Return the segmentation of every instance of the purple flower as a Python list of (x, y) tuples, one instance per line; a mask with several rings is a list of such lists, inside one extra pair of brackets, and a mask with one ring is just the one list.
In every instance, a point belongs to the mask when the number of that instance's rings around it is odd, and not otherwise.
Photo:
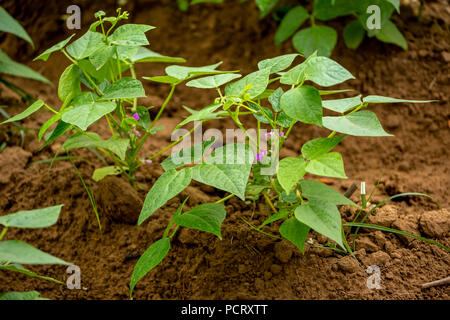
[(256, 153), (256, 157), (257, 161), (261, 162), (264, 157), (266, 156), (267, 152), (268, 151), (262, 150), (261, 149), (259, 153)]
[(280, 132), (279, 134), (280, 138), (282, 136), (284, 136), (284, 132)]
[(147, 159), (143, 158), (142, 161), (143, 163), (147, 165), (152, 163), (152, 160)]
[(137, 114), (139, 113), (135, 113), (131, 116), (137, 121), (141, 120), (140, 119), (139, 115)]
[(265, 138), (267, 139), (275, 135), (274, 134), (273, 132), (270, 132), (265, 134)]
[(127, 135), (124, 133), (121, 134), (123, 138), (127, 138)]
[(141, 134), (138, 130), (134, 130), (133, 133), (135, 135), (138, 137), (142, 136), (141, 135)]

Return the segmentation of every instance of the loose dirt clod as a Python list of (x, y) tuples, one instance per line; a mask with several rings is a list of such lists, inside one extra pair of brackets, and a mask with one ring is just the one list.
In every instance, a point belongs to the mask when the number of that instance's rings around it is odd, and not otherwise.
[(446, 235), (450, 232), (450, 215), (449, 210), (445, 209), (441, 211), (439, 210), (424, 212), (421, 216), (419, 222), (421, 228), (426, 235), (433, 238), (441, 238)]

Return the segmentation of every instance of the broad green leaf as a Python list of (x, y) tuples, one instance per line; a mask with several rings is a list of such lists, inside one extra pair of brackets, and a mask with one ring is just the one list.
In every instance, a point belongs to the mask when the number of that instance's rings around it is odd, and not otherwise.
[(239, 74), (219, 74), (221, 75), (217, 75), (196, 79), (192, 80), (186, 83), (186, 86), (198, 88), (206, 88), (204, 89), (213, 88), (217, 88), (224, 84), (241, 77), (241, 75)]
[(267, 87), (269, 82), (269, 77), (271, 72), (271, 68), (267, 68), (251, 73), (236, 82), (230, 83), (225, 87), (225, 94), (228, 96), (239, 96), (245, 92), (247, 94), (252, 98), (254, 98), (262, 94)]
[(280, 83), (284, 84), (293, 85), (297, 85), (304, 81), (305, 81), (306, 77), (305, 70), (310, 60), (317, 56), (315, 51), (314, 53), (307, 58), (304, 62), (296, 66), (283, 74), (282, 75), (280, 79)]
[(185, 148), (173, 153), (162, 162), (161, 165), (166, 172), (171, 169), (175, 169), (188, 164), (195, 163), (201, 161), (203, 157), (211, 147), (215, 140), (214, 136), (212, 139), (204, 141), (202, 143), (189, 147)]
[(335, 152), (324, 154), (308, 162), (306, 167), (306, 171), (312, 174), (329, 177), (342, 178), (346, 179), (347, 177), (345, 173), (342, 157), (339, 153)]
[(74, 34), (71, 35), (71, 36), (64, 40), (54, 45), (45, 51), (35, 58), (34, 57), (33, 61), (40, 60), (47, 61), (51, 54), (64, 48), (69, 41), (76, 35)]
[[(273, 122), (273, 116), (272, 112), (269, 108), (263, 107), (260, 108), (258, 107), (255, 108), (259, 111), (256, 113), (251, 114), (258, 120), (263, 123), (268, 124), (272, 122)], [(253, 104), (249, 105), (253, 108), (254, 105)], [(269, 119), (266, 118), (268, 117)], [(270, 118), (270, 122), (269, 120)]]
[(137, 47), (137, 53), (133, 56), (131, 58), (131, 62), (135, 63), (148, 62), (152, 62), (173, 63), (183, 63), (187, 61), (183, 58), (179, 57), (175, 57), (165, 56), (153, 51), (148, 49), (144, 47)]
[(100, 33), (91, 31), (87, 31), (85, 34), (71, 44), (67, 46), (66, 50), (74, 59), (79, 60), (83, 59), (89, 56), (93, 53), (98, 49), (104, 45), (103, 40), (103, 35)]
[(360, 22), (361, 26), (366, 30), (369, 36), (372, 36), (379, 32), (378, 28), (373, 30), (369, 29), (370, 24), (367, 22), (371, 22), (373, 18), (378, 20), (378, 16), (374, 16), (373, 11), (367, 11), (367, 8), (372, 5), (378, 6), (380, 10), (379, 9), (380, 14), (379, 21), (382, 29), (392, 15), (395, 9), (393, 5), (387, 0), (357, 0), (356, 5), (357, 9), (355, 14)]
[(255, 96), (255, 100), (261, 100), (266, 99), (270, 96), (276, 91), (272, 89), (265, 89), (261, 94), (256, 97)]
[(342, 247), (344, 248), (342, 236), (342, 224), (340, 214), (336, 206), (332, 203), (321, 201), (312, 200), (307, 203), (300, 205), (295, 211), (295, 218), (302, 223), (308, 226), (317, 232), (329, 238), (334, 241)]
[(175, 84), (180, 82), (180, 80), (174, 77), (168, 76), (157, 76), (153, 77), (143, 77), (143, 79), (155, 82), (169, 84)]
[(320, 57), (313, 57), (307, 61), (305, 61), (306, 65), (305, 71), (306, 80), (310, 80), (319, 85), (324, 87), (331, 86), (344, 82), (350, 79), (354, 79), (353, 75), (339, 64), (331, 59), (326, 57), (318, 56)]
[(392, 136), (385, 132), (380, 123), (376, 115), (371, 111), (367, 110), (363, 110), (352, 113), (345, 116), (335, 117), (323, 117), (323, 123), (324, 127), (334, 131), (351, 135), (356, 136)]
[(356, 3), (361, 0), (317, 0), (314, 4), (314, 11), (315, 15), (318, 20), (327, 21), (338, 17), (343, 16), (351, 15), (357, 7)]
[(284, 112), (283, 111), (278, 114), (277, 121), (276, 121), (279, 126), (287, 128), (288, 127), (291, 125), (292, 121), (296, 121), (291, 118)]
[(82, 104), (76, 105), (75, 104), (73, 108), (62, 115), (62, 120), (67, 123), (75, 125), (81, 129), (81, 130), (86, 131), (89, 126), (94, 123), (105, 115), (115, 110), (116, 106), (115, 102), (99, 102), (92, 99), (89, 101), (87, 101)]
[[(14, 264), (2, 265), (0, 263), (0, 270), (5, 270), (22, 273), (28, 276), (37, 278), (41, 279), (64, 285), (65, 283), (63, 282), (50, 277), (40, 275), (36, 273), (24, 268), (22, 265), (18, 264)], [(0, 293), (0, 300), (2, 300), (1, 295)]]
[(260, 11), (260, 19), (262, 19), (268, 15), (276, 5), (279, 1), (280, 0), (255, 0), (256, 4), (258, 7)]
[(113, 46), (109, 46), (105, 44), (99, 48), (93, 53), (89, 56), (89, 59), (93, 66), (98, 70), (106, 64), (113, 55), (115, 51), (115, 49)]
[(405, 38), (392, 21), (388, 20), (384, 25), (380, 31), (376, 34), (376, 38), (381, 41), (394, 44), (406, 50), (408, 49), (408, 45)]
[(214, 119), (218, 119), (220, 118), (215, 111), (219, 108), (220, 108), (222, 104), (220, 103), (214, 103), (198, 111), (190, 109), (190, 108), (183, 106), (187, 111), (191, 113), (191, 115), (189, 116), (180, 123), (177, 125), (175, 129), (177, 129), (183, 126), (188, 123), (195, 121), (202, 121)]
[(173, 169), (167, 171), (160, 176), (148, 193), (145, 199), (138, 221), (139, 226), (158, 209), (166, 203), (166, 202), (174, 197), (182, 191), (190, 184), (192, 177), (192, 168), (184, 168), (184, 169), (177, 171)]
[(59, 114), (55, 114), (55, 115), (48, 119), (41, 127), (38, 134), (38, 141), (42, 141), (41, 140), (46, 131), (55, 123), (61, 119), (61, 115)]
[(58, 89), (58, 95), (62, 102), (68, 102), (75, 96), (81, 92), (81, 87), (80, 83), (79, 70), (78, 65), (72, 64), (67, 67), (61, 75), (59, 80)]
[(284, 218), (288, 216), (290, 212), (288, 209), (280, 209), (278, 212), (272, 215), (263, 222), (258, 228), (259, 229), (269, 224)]
[(43, 82), (52, 85), (50, 81), (39, 73), (30, 68), (25, 65), (16, 62), (9, 58), (6, 53), (0, 50), (0, 73), (15, 76), (31, 79)]
[(59, 121), (55, 129), (53, 130), (47, 140), (47, 137), (45, 144), (39, 149), (41, 150), (45, 147), (51, 143), (59, 137), (63, 135), (70, 127), (71, 129), (71, 124), (65, 122), (61, 120), (62, 121)]
[(279, 163), (279, 167), (277, 175), (278, 182), (288, 194), (297, 183), (306, 173), (306, 162), (300, 158), (288, 157), (283, 159)]
[(121, 160), (125, 160), (125, 155), (130, 143), (128, 139), (122, 138), (113, 137), (107, 140), (102, 140), (99, 135), (93, 132), (86, 132), (83, 134), (76, 134), (67, 139), (64, 143), (63, 148), (67, 151), (74, 149), (80, 148), (97, 147), (106, 149), (116, 154)]
[(112, 99), (124, 99), (128, 98), (130, 99), (134, 98), (145, 97), (145, 92), (141, 82), (139, 80), (129, 77), (125, 77), (118, 80), (112, 84), (104, 91), (104, 95), (100, 98), (101, 100)]
[(343, 113), (352, 109), (362, 104), (361, 98), (361, 94), (357, 96), (348, 98), (331, 100), (322, 100), (322, 104), (324, 108), (331, 110), (336, 112)]
[(366, 103), (427, 103), (434, 102), (437, 100), (414, 100), (400, 99), (388, 97), (373, 95), (369, 96), (367, 96), (363, 98), (363, 102)]
[(54, 206), (40, 209), (33, 210), (21, 211), (11, 214), (0, 216), (0, 223), (6, 227), (29, 228), (43, 228), (51, 226), (56, 223), (63, 205)]
[(147, 25), (139, 24), (124, 24), (126, 25), (119, 26), (109, 38), (108, 40), (113, 44), (123, 46), (144, 46), (149, 44), (145, 32), (154, 29), (155, 27)]
[(39, 292), (36, 291), (20, 292), (13, 291), (13, 292), (0, 293), (0, 300), (48, 300), (48, 299), (41, 297)]
[(302, 154), (306, 159), (311, 160), (321, 156), (327, 153), (332, 150), (335, 146), (339, 144), (340, 142), (345, 136), (339, 136), (341, 137), (323, 138), (317, 138), (309, 141), (304, 144), (301, 149)]
[(299, 31), (294, 35), (292, 40), (295, 48), (306, 57), (310, 56), (312, 54), (316, 51), (319, 56), (330, 56), (336, 44), (337, 40), (337, 35), (336, 31), (332, 28), (327, 26), (318, 26), (316, 25)]
[(2, 7), (0, 7), (0, 31), (11, 33), (25, 40), (31, 44), (34, 48), (34, 46), (33, 42), (25, 30), (20, 24), (17, 20), (16, 20)]
[(230, 144), (216, 149), (205, 161), (205, 163), (196, 165), (192, 169), (192, 178), (197, 181), (214, 187), (234, 194), (243, 200), (245, 199), (245, 193), (247, 182), (249, 177), (252, 164), (254, 158), (253, 154), (246, 145), (240, 144)]
[(400, 12), (400, 0), (385, 0), (388, 2), (392, 4), (399, 14)]
[(308, 234), (310, 230), (310, 227), (302, 223), (297, 219), (295, 217), (291, 217), (283, 222), (283, 223), (280, 227), (279, 231), (282, 236), (286, 239), (292, 243), (304, 254), (304, 244), (306, 240)]
[(192, 77), (203, 75), (216, 74), (224, 73), (223, 71), (219, 71), (215, 69), (223, 63), (221, 62), (215, 64), (206, 66), (196, 67), (190, 67), (174, 65), (166, 67), (165, 71), (167, 75), (180, 80), (184, 80), (188, 79)]
[(133, 271), (130, 282), (130, 298), (131, 296), (136, 284), (141, 279), (150, 271), (158, 265), (164, 258), (170, 250), (170, 238), (162, 238), (151, 245), (142, 255), (139, 259), (134, 268)]
[(111, 175), (117, 175), (121, 173), (121, 169), (119, 167), (115, 166), (106, 166), (108, 167), (99, 168), (95, 169), (95, 170), (92, 176), (93, 180), (97, 182), (105, 178), (106, 176)]
[(225, 206), (223, 204), (209, 203), (201, 204), (197, 206), (183, 214), (178, 216), (174, 218), (175, 223), (181, 226), (195, 229), (211, 233), (217, 236), (222, 241), (221, 230), (221, 225), (225, 218), (226, 214)]
[(268, 98), (268, 100), (272, 107), (275, 112), (279, 112), (282, 110), (281, 105), (281, 98), (284, 93), (283, 89), (280, 87), (279, 86)]
[(24, 242), (16, 240), (9, 240), (5, 241), (0, 241), (0, 261), (7, 261), (11, 263), (26, 264), (57, 264), (70, 265), (70, 264), (62, 260), (40, 250)]
[(36, 100), (32, 105), (22, 112), (6, 120), (1, 123), (2, 124), (18, 121), (23, 119), (29, 116), (39, 110), (44, 104), (45, 103), (41, 100)]
[(365, 30), (362, 26), (360, 22), (357, 20), (353, 20), (344, 27), (343, 33), (344, 41), (347, 47), (351, 49), (357, 49), (363, 40), (365, 35)]
[(283, 110), (289, 117), (302, 122), (310, 124), (315, 124), (322, 127), (322, 114), (323, 114), (321, 98), (317, 89), (311, 86), (301, 86), (303, 87), (291, 89), (282, 95), (281, 100), (281, 105)]
[(270, 74), (277, 73), (289, 67), (297, 56), (299, 55), (297, 54), (285, 54), (287, 55), (283, 55), (276, 57), (272, 58), (263, 60), (258, 63), (258, 69), (261, 70), (268, 68), (270, 68)]
[(296, 30), (309, 18), (309, 13), (304, 7), (300, 6), (296, 6), (288, 11), (288, 12), (283, 18), (280, 25), (277, 30), (275, 36), (275, 43), (278, 47), (283, 42), (293, 35)]
[(351, 89), (344, 89), (340, 90), (319, 90), (319, 92), (321, 96), (324, 95), (330, 95), (340, 93), (349, 92), (354, 90)]
[(300, 184), (302, 192), (302, 196), (310, 200), (320, 200), (325, 201), (331, 203), (335, 205), (350, 205), (355, 206), (355, 203), (334, 189), (320, 182), (313, 180), (301, 180)]

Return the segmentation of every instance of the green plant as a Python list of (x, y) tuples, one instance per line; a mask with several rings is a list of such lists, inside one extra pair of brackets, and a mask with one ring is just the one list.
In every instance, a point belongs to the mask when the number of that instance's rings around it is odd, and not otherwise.
[[(2, 240), (9, 228), (21, 228), (25, 229), (44, 228), (52, 226), (57, 222), (62, 206), (61, 205), (28, 211), (22, 211), (2, 216), (0, 216), (0, 225), (4, 226), (0, 234), (0, 270), (16, 272), (22, 273), (28, 276), (50, 281), (60, 284), (65, 283), (50, 277), (40, 275), (23, 267), (23, 265), (35, 265), (58, 264), (67, 265), (71, 264), (40, 250), (24, 242), (16, 240)], [(16, 292), (0, 293), (0, 300), (20, 300), (24, 299), (29, 300), (42, 299), (36, 291), (29, 292)]]
[[(51, 82), (43, 76), (35, 71), (24, 65), (14, 61), (4, 52), (0, 49), (0, 74), (16, 76), (27, 78), (43, 82), (51, 85)], [(27, 33), (20, 24), (3, 9), (3, 7), (0, 7), (0, 31), (1, 31), (13, 34), (27, 41), (34, 47), (33, 42)], [(0, 82), (15, 92), (26, 101), (32, 101), (34, 100), (29, 93), (19, 87), (8, 81), (2, 77), (0, 77)]]
[[(189, 110), (192, 114), (177, 126), (177, 129), (190, 122), (229, 117), (246, 136), (245, 143), (233, 143), (214, 149), (214, 138), (173, 153), (161, 163), (165, 171), (155, 183), (147, 195), (138, 221), (140, 225), (167, 202), (187, 187), (192, 180), (212, 186), (229, 194), (217, 202), (201, 204), (183, 213), (184, 201), (172, 217), (161, 239), (152, 244), (143, 254), (135, 266), (130, 283), (130, 298), (137, 282), (148, 272), (161, 262), (170, 249), (171, 240), (181, 226), (213, 233), (221, 239), (221, 224), (227, 215), (223, 202), (235, 196), (244, 201), (253, 201), (264, 199), (273, 212), (259, 227), (246, 222), (252, 229), (274, 238), (281, 238), (262, 229), (273, 222), (281, 223), (279, 230), (280, 236), (291, 242), (303, 252), (305, 241), (311, 228), (332, 240), (328, 247), (343, 253), (351, 253), (337, 206), (344, 205), (357, 206), (353, 202), (332, 188), (318, 181), (304, 178), (307, 173), (324, 177), (346, 178), (342, 156), (332, 150), (346, 135), (373, 137), (391, 136), (382, 127), (375, 113), (366, 109), (373, 103), (422, 103), (431, 101), (406, 100), (379, 96), (357, 96), (341, 99), (323, 99), (325, 96), (350, 90), (320, 90), (311, 85), (307, 81), (323, 87), (333, 86), (354, 78), (352, 74), (333, 60), (314, 53), (303, 62), (284, 72), (299, 54), (289, 54), (258, 62), (259, 70), (235, 81), (239, 75), (229, 73), (205, 77), (189, 81), (186, 85), (192, 87), (217, 90), (219, 97), (210, 105), (199, 111)], [(314, 139), (303, 144), (300, 156), (283, 158), (278, 162), (279, 151), (296, 123), (310, 124), (331, 130), (327, 137)], [(242, 116), (255, 116), (257, 124), (256, 136), (250, 133), (241, 120)], [(263, 137), (260, 130), (262, 123), (272, 130)], [(336, 112), (337, 116), (323, 116), (323, 108)], [(265, 138), (268, 144), (267, 151), (260, 147)], [(186, 67), (178, 67), (180, 74), (187, 74)], [(149, 80), (168, 79), (174, 74), (168, 75)], [(224, 92), (219, 88), (226, 84)], [(287, 85), (288, 91), (282, 90)]]
[(186, 0), (177, 0), (177, 2), (178, 6), (181, 11), (187, 11), (187, 10), (191, 4), (192, 5), (200, 3), (221, 3), (224, 1), (222, 0), (190, 0), (192, 1)]

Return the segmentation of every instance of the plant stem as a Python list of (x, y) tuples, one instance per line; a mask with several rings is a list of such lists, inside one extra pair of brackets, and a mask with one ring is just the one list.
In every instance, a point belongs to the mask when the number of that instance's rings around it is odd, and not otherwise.
[(275, 213), (277, 213), (277, 211), (272, 202), (268, 196), (265, 192), (262, 192), (263, 195), (266, 200), (273, 211)]
[(249, 226), (256, 231), (261, 233), (267, 236), (277, 239), (281, 240), (282, 238), (277, 236), (263, 231), (259, 229), (253, 225), (249, 222), (245, 220), (245, 219), (241, 217), (242, 220)]
[(2, 240), (2, 239), (8, 230), (8, 227), (4, 227), (4, 228), (0, 234), (0, 240)]
[(215, 202), (217, 204), (223, 203), (224, 202), (233, 197), (234, 197), (234, 194), (229, 194), (229, 195)]
[(155, 125), (157, 121), (160, 117), (165, 108), (170, 100), (175, 90), (176, 86), (177, 85), (172, 85), (169, 93), (159, 111), (152, 123), (148, 130), (146, 131), (150, 131)]

